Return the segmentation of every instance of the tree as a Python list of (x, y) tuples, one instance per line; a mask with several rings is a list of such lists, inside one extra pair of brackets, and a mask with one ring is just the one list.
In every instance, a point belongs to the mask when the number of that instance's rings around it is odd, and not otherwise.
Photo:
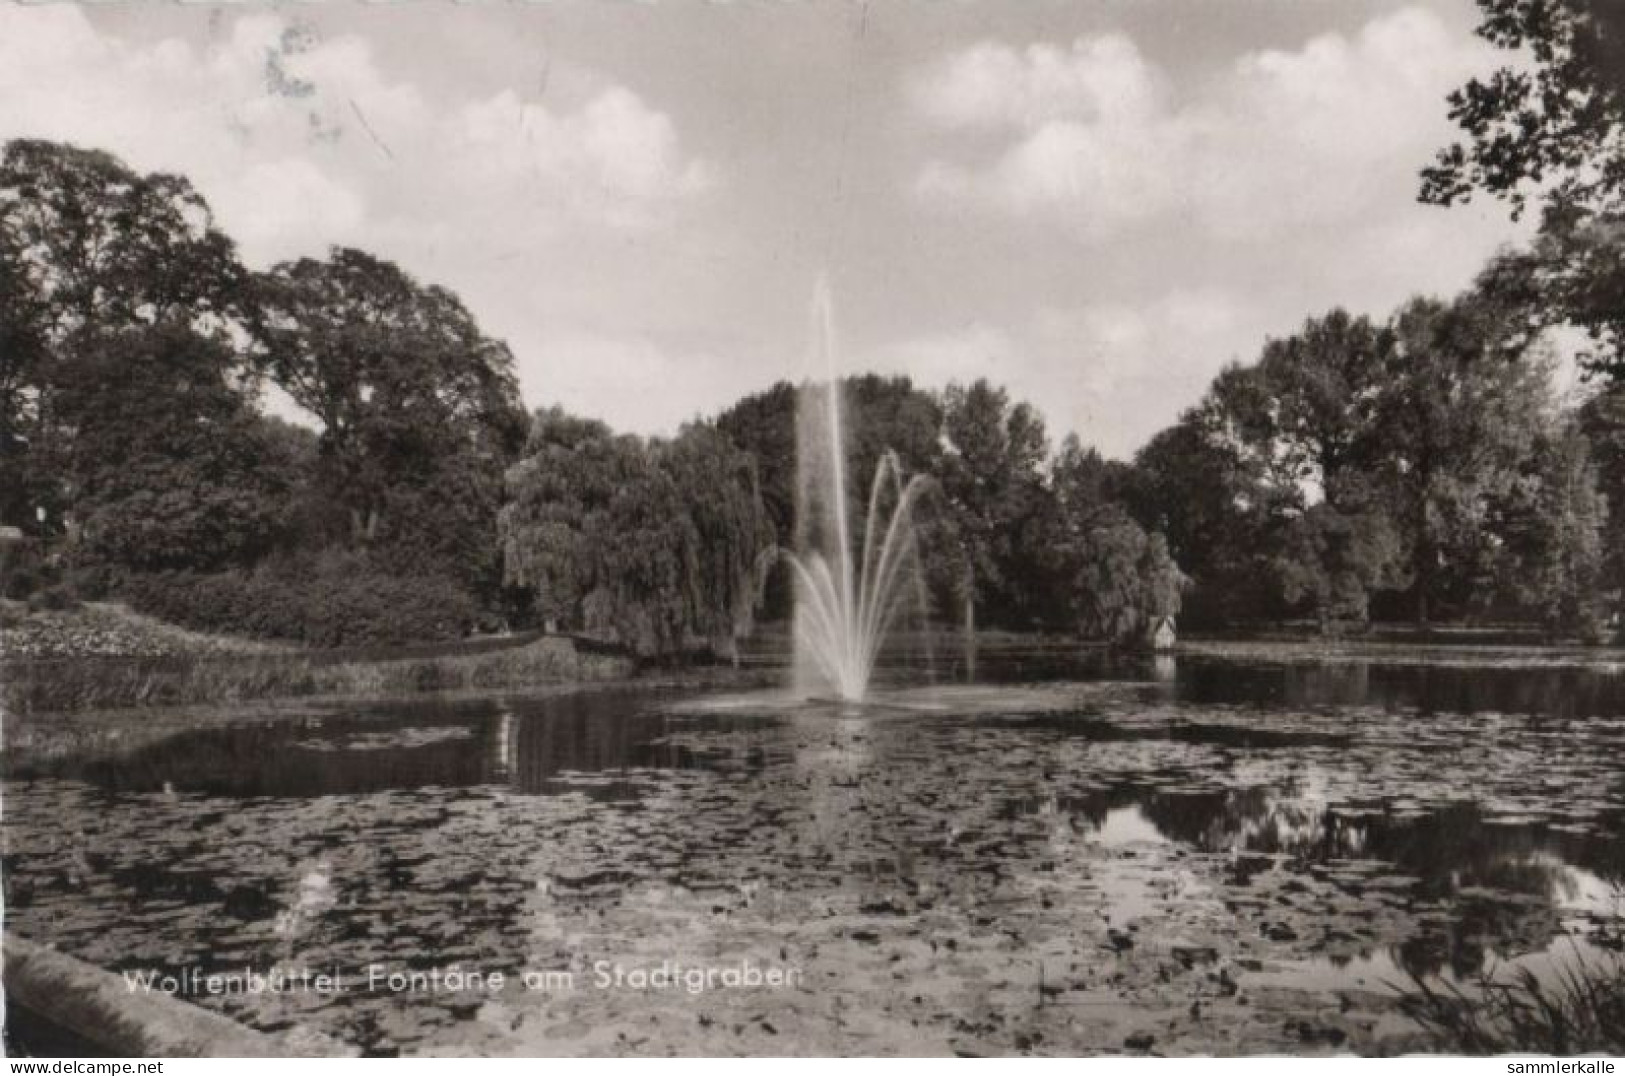
[[(48, 360), (42, 305), (26, 282), (21, 259), (8, 250), (0, 250), (0, 524), (23, 526), (32, 532), (37, 522), (35, 507), (50, 501), (51, 473), (35, 465), (35, 443), (39, 435), (38, 414)], [(0, 242), (8, 242), (7, 232), (0, 231)]]
[(1314, 613), (1321, 635), (1335, 636), (1367, 624), (1371, 592), (1401, 585), (1402, 550), (1400, 540), (1387, 516), (1376, 512), (1345, 513), (1324, 501), (1311, 506), (1289, 526), (1275, 564), (1286, 600), (1292, 603), (1307, 601)]
[(604, 424), (577, 419), (555, 409), (537, 412), (523, 458), (507, 472), (508, 499), (499, 520), (507, 582), (530, 589), (537, 611), (549, 621), (618, 642), (649, 657), (676, 653), (700, 641), (727, 652), (749, 630), (759, 592), (760, 574), (775, 544), (756, 480), (754, 462), (711, 426), (689, 426), (672, 442), (646, 443), (635, 437), (613, 435)]
[(1058, 585), (1053, 588), (1068, 621), (1084, 636), (1124, 642), (1140, 639), (1155, 617), (1178, 615), (1187, 580), (1170, 555), (1162, 534), (1146, 532), (1110, 494), (1115, 468), (1091, 449), (1085, 451), (1074, 434), (1068, 436), (1051, 468), (1050, 480), (1054, 509), (1053, 530), (1041, 548), (1029, 551), (1037, 559), (1048, 562)]
[(1568, 218), (1578, 211), (1594, 213), (1619, 211), (1625, 190), (1625, 9), (1614, 0), (1477, 0), (1483, 16), (1476, 32), (1491, 44), (1534, 62), (1501, 67), (1486, 79), (1474, 78), (1449, 96), (1450, 115), (1471, 140), (1444, 148), (1423, 175), (1422, 199), (1444, 205), (1466, 200), (1480, 189), (1506, 200), (1519, 215), (1533, 192), (1539, 192), (1546, 210)]
[(1407, 554), (1418, 622), (1425, 627), (1437, 605), (1453, 602), (1460, 612), (1484, 608), (1495, 595), (1496, 505), (1507, 496), (1533, 446), (1536, 433), (1552, 409), (1549, 366), (1530, 350), (1514, 314), (1481, 292), (1471, 292), (1452, 303), (1417, 298), (1402, 307), (1392, 320), (1394, 343), (1377, 413), (1382, 449), (1377, 479), (1398, 522)]
[(1046, 492), (1041, 468), (1049, 448), (1042, 420), (1027, 403), (1013, 403), (1005, 391), (981, 378), (969, 386), (950, 385), (943, 397), (944, 458), (941, 465), (940, 484), (948, 523), (956, 537), (969, 578), (961, 596), (969, 605), (986, 609), (988, 621), (1014, 627), (1026, 626), (1024, 612), (1034, 609), (1041, 582), (1027, 553), (1038, 547)]
[(1174, 425), (1159, 432), (1139, 451), (1117, 486), (1126, 508), (1144, 530), (1164, 535), (1172, 558), (1191, 579), (1183, 609), (1186, 620), (1200, 624), (1219, 625), (1278, 615), (1279, 593), (1271, 584), (1269, 554), (1279, 522), (1268, 492), (1223, 425), (1212, 395), (1199, 406), (1186, 411)]
[(1511, 571), (1517, 594), (1551, 634), (1577, 634), (1592, 644), (1605, 641), (1606, 602), (1602, 588), (1605, 554), (1603, 537), (1607, 511), (1586, 439), (1572, 423), (1564, 422), (1543, 436), (1530, 457), (1517, 505), (1505, 530)]
[(72, 500), (79, 554), (89, 562), (127, 571), (178, 569), (212, 570), (251, 563), (276, 545), (288, 524), (290, 500), (302, 461), (285, 450), (285, 436), (256, 413), (251, 400), (231, 379), (232, 357), (224, 344), (176, 323), (104, 333), (85, 343), (58, 374), (58, 418), (70, 433), (62, 475)]
[(692, 609), (686, 626), (710, 642), (713, 652), (735, 654), (738, 639), (749, 634), (776, 546), (772, 524), (762, 500), (754, 459), (736, 448), (715, 426), (697, 423), (685, 427), (674, 441), (659, 446), (658, 464), (670, 478), (687, 513), (690, 565), (685, 566), (693, 579)]
[(536, 411), (522, 457), (506, 474), (506, 500), (499, 517), (506, 582), (531, 590), (536, 611), (546, 621), (579, 628), (582, 602), (597, 586), (599, 559), (594, 543), (605, 526), (605, 512), (629, 478), (644, 466), (643, 453), (634, 438), (615, 438), (603, 423), (575, 418), (557, 408)]
[(1344, 513), (1369, 508), (1368, 465), (1380, 446), (1375, 410), (1383, 389), (1392, 336), (1385, 328), (1338, 309), (1321, 317), (1308, 319), (1296, 335), (1267, 341), (1247, 393), (1230, 396), (1244, 440), (1252, 442), (1264, 475), (1288, 493), (1297, 488)]
[(166, 174), (139, 175), (110, 154), (51, 142), (19, 139), (7, 143), (0, 159), (0, 227), (7, 258), (16, 260), (44, 311), (44, 336), (58, 344), (83, 331), (180, 320), (202, 331), (218, 329), (242, 315), (244, 273), (231, 240), (214, 227), (210, 208), (185, 178)]
[(254, 332), (260, 361), (273, 380), (321, 423), (318, 481), (325, 495), (343, 510), (343, 529), (329, 539), (352, 548), (382, 550), (405, 573), (447, 571), (467, 585), (489, 589), (500, 571), (492, 539), (505, 470), (523, 441), (525, 424), (511, 354), (505, 345), (484, 335), (460, 300), (445, 288), (421, 285), (398, 267), (360, 251), (336, 247), (326, 261), (302, 259), (277, 266), (257, 281)]
[(849, 474), (857, 497), (867, 497), (868, 486), (884, 453), (894, 452), (903, 471), (908, 474), (936, 473), (943, 455), (942, 439), (943, 419), (941, 404), (928, 393), (916, 388), (909, 378), (867, 374), (841, 379), (848, 433)]
[(1593, 347), (1581, 357), (1588, 371), (1625, 379), (1625, 7), (1613, 0), (1478, 0), (1483, 18), (1476, 32), (1497, 47), (1520, 54), (1521, 63), (1500, 68), (1485, 79), (1473, 79), (1449, 96), (1450, 114), (1469, 138), (1445, 148), (1423, 173), (1422, 200), (1448, 206), (1483, 191), (1508, 202), (1516, 218), (1536, 196), (1542, 205), (1542, 233), (1530, 250), (1508, 256), (1530, 273), (1544, 301), (1538, 312), (1548, 319), (1567, 321), (1586, 329)]
[[(128, 329), (179, 324), (198, 334), (222, 340), (243, 317), (243, 273), (231, 241), (215, 228), (208, 206), (184, 178), (162, 174), (140, 175), (109, 154), (46, 141), (12, 140), (0, 155), (0, 394), (1, 484), (6, 488), (3, 522), (35, 530), (42, 510), (47, 532), (59, 532), (69, 504), (61, 484), (69, 440), (59, 421), (59, 378), (66, 364), (85, 351)], [(232, 350), (216, 350), (223, 371), (241, 379), (245, 373)]]
[[(840, 380), (846, 429), (849, 493), (854, 505), (862, 505), (882, 454), (896, 451), (905, 473), (935, 473), (941, 454), (941, 414), (937, 401), (906, 378), (868, 374)], [(796, 386), (782, 380), (766, 391), (746, 396), (716, 417), (715, 427), (756, 460), (763, 503), (779, 546), (792, 549), (796, 541), (798, 464), (797, 425), (802, 393), (823, 391), (820, 385)], [(763, 605), (766, 617), (785, 620), (790, 614), (792, 586), (787, 566), (770, 569)]]
[(797, 387), (786, 381), (778, 381), (766, 391), (747, 395), (717, 416), (715, 425), (735, 446), (750, 454), (756, 460), (761, 497), (779, 544), (788, 547), (793, 538), (795, 522)]
[(1607, 524), (1604, 530), (1603, 590), (1612, 596), (1615, 610), (1625, 611), (1625, 384), (1614, 384), (1592, 395), (1579, 409), (1578, 423), (1589, 444), (1589, 452), (1597, 472), (1599, 491), (1604, 499), (1607, 513)]
[(1249, 531), (1288, 604), (1308, 601), (1324, 630), (1342, 630), (1349, 622), (1364, 623), (1371, 589), (1396, 585), (1398, 548), (1383, 499), (1377, 496), (1374, 479), (1384, 442), (1378, 415), (1394, 342), (1389, 329), (1335, 309), (1323, 317), (1308, 319), (1296, 335), (1267, 342), (1255, 366), (1229, 368), (1218, 376), (1202, 406), (1207, 435), (1231, 454), (1247, 478), (1246, 512), (1253, 517)]

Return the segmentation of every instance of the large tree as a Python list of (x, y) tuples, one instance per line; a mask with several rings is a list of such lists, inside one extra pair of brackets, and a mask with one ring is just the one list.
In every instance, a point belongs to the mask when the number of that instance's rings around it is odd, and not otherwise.
[(1055, 573), (1052, 599), (1060, 605), (1060, 613), (1079, 634), (1120, 642), (1139, 640), (1155, 617), (1178, 615), (1187, 579), (1171, 557), (1162, 534), (1144, 530), (1113, 495), (1119, 470), (1091, 449), (1084, 449), (1075, 435), (1068, 435), (1050, 468), (1049, 486), (1053, 499), (1051, 528), (1043, 545), (1028, 554)]
[(26, 526), (32, 530), (37, 522), (36, 509), (51, 501), (52, 473), (36, 464), (42, 397), (47, 390), (44, 379), (49, 369), (49, 353), (44, 327), (43, 304), (28, 284), (21, 259), (12, 253), (5, 231), (0, 231), (0, 241), (9, 244), (0, 251), (0, 524)]
[(1323, 635), (1337, 635), (1351, 628), (1363, 627), (1369, 619), (1372, 592), (1401, 585), (1402, 545), (1390, 518), (1379, 512), (1344, 512), (1325, 500), (1310, 506), (1288, 524), (1274, 561), (1283, 595), (1289, 603), (1307, 602)]
[(1408, 564), (1417, 620), (1425, 626), (1438, 606), (1449, 604), (1457, 614), (1481, 611), (1495, 597), (1497, 539), (1494, 515), (1518, 480), (1519, 468), (1532, 452), (1537, 433), (1553, 414), (1548, 366), (1528, 349), (1515, 314), (1480, 292), (1470, 292), (1452, 303), (1415, 298), (1393, 316), (1394, 343), (1376, 415), (1381, 447), (1373, 472), (1398, 523)]
[(1563, 419), (1540, 435), (1524, 466), (1522, 481), (1512, 492), (1502, 529), (1505, 574), (1512, 583), (1515, 597), (1553, 634), (1577, 634), (1587, 642), (1604, 642), (1608, 600), (1604, 590), (1606, 507), (1587, 440), (1573, 423)]
[(1262, 618), (1279, 613), (1278, 590), (1272, 584), (1269, 555), (1273, 530), (1281, 523), (1270, 493), (1227, 429), (1213, 395), (1185, 412), (1175, 424), (1159, 432), (1139, 451), (1118, 484), (1123, 503), (1144, 530), (1164, 534), (1172, 557), (1191, 580), (1184, 611), (1187, 621), (1210, 626)]
[(657, 445), (657, 463), (674, 484), (687, 516), (684, 538), (690, 563), (684, 565), (692, 580), (691, 609), (687, 617), (689, 629), (709, 642), (714, 652), (734, 654), (739, 639), (750, 632), (762, 596), (766, 573), (775, 560), (776, 539), (761, 496), (755, 459), (738, 449), (713, 425), (698, 423), (687, 425), (675, 440)]
[[(854, 505), (862, 506), (883, 453), (895, 452), (906, 474), (936, 473), (941, 455), (941, 416), (939, 403), (905, 377), (887, 377), (870, 374), (841, 379), (850, 493)], [(803, 392), (822, 392), (823, 385), (796, 386), (782, 380), (765, 391), (744, 397), (717, 417), (715, 426), (736, 445), (756, 458), (763, 501), (779, 546), (792, 549), (797, 538), (798, 414)], [(768, 618), (781, 619), (789, 617), (792, 590), (787, 565), (770, 571), (763, 611)]]
[(1008, 627), (1028, 627), (1043, 586), (1042, 572), (1036, 571), (1031, 551), (1038, 548), (1047, 519), (1045, 512), (1047, 497), (1043, 469), (1049, 446), (1042, 419), (1028, 403), (1012, 401), (1006, 391), (981, 378), (970, 385), (950, 385), (943, 397), (944, 456), (939, 477), (944, 511), (955, 542), (942, 544), (942, 549), (957, 544), (965, 578), (960, 594), (978, 619)]
[(799, 390), (788, 381), (779, 381), (765, 391), (746, 395), (716, 417), (715, 426), (735, 445), (755, 458), (763, 505), (774, 528), (776, 540), (787, 547), (795, 534), (796, 438)]
[[(0, 407), (0, 484), (8, 491), (0, 506), (6, 523), (34, 529), (43, 515), (43, 531), (58, 533), (71, 506), (63, 482), (71, 434), (62, 423), (60, 378), (68, 364), (126, 330), (181, 325), (193, 333), (222, 340), (242, 321), (245, 275), (230, 240), (214, 227), (209, 208), (184, 177), (138, 173), (107, 153), (38, 140), (13, 140), (0, 153)], [(220, 365), (219, 374), (241, 380), (242, 371), (231, 348), (210, 351)], [(169, 403), (155, 395), (147, 406), (156, 413)]]
[(1604, 500), (1607, 517), (1603, 540), (1603, 590), (1612, 598), (1614, 610), (1625, 612), (1625, 384), (1614, 384), (1593, 395), (1579, 408), (1578, 423), (1589, 444), (1589, 453), (1596, 470), (1599, 491)]
[(1495, 46), (1517, 54), (1517, 59), (1485, 77), (1470, 80), (1449, 97), (1450, 114), (1467, 138), (1444, 149), (1423, 175), (1421, 198), (1444, 206), (1466, 200), (1480, 190), (1507, 201), (1516, 217), (1535, 199), (1542, 212), (1541, 236), (1530, 249), (1510, 256), (1531, 272), (1541, 297), (1536, 313), (1585, 328), (1593, 346), (1581, 357), (1588, 370), (1625, 379), (1625, 7), (1616, 0), (1477, 0), (1483, 15), (1477, 33)]
[(341, 531), (329, 538), (350, 547), (378, 551), (402, 571), (447, 572), (471, 585), (490, 586), (500, 571), (494, 551), (495, 518), (501, 502), (502, 476), (523, 441), (525, 426), (511, 353), (505, 345), (484, 335), (463, 303), (445, 288), (422, 285), (397, 266), (355, 249), (335, 248), (326, 260), (303, 259), (278, 265), (257, 282), (255, 331), (261, 361), (273, 380), (320, 422), (319, 481), (332, 503), (342, 508)]
[(1423, 199), (1448, 205), (1481, 190), (1508, 201), (1516, 214), (1522, 212), (1531, 197), (1539, 198), (1544, 209), (1560, 214), (1616, 212), (1625, 207), (1625, 8), (1615, 0), (1477, 0), (1482, 16), (1476, 33), (1498, 48), (1519, 54), (1518, 59), (1481, 78), (1473, 78), (1449, 96), (1450, 115), (1468, 137), (1441, 150), (1433, 166), (1423, 171)]
[(251, 399), (231, 380), (232, 358), (226, 346), (183, 325), (172, 323), (101, 333), (78, 348), (58, 374), (58, 418), (71, 434), (58, 458), (73, 507), (75, 554), (83, 563), (130, 571), (174, 569), (212, 570), (247, 565), (270, 551), (286, 534), (303, 461), (279, 425), (259, 416)]
[(1308, 604), (1322, 626), (1337, 627), (1365, 621), (1370, 591), (1395, 586), (1398, 552), (1387, 507), (1373, 485), (1382, 444), (1379, 407), (1393, 343), (1391, 332), (1367, 319), (1338, 310), (1307, 320), (1296, 334), (1267, 342), (1256, 365), (1229, 368), (1217, 378), (1202, 406), (1209, 437), (1232, 454), (1249, 478), (1247, 512), (1255, 518), (1253, 535), (1269, 538), (1267, 561), (1287, 602)]
[(772, 530), (760, 498), (754, 461), (709, 425), (688, 426), (674, 441), (647, 443), (635, 437), (613, 435), (604, 424), (578, 419), (556, 409), (536, 413), (523, 456), (507, 473), (508, 501), (500, 517), (507, 581), (531, 592), (537, 613), (552, 623), (620, 643), (643, 655), (669, 655), (701, 643), (726, 653), (751, 626), (761, 572), (774, 547)]
[(521, 457), (506, 474), (507, 497), (499, 518), (507, 583), (529, 590), (534, 608), (543, 621), (566, 627), (580, 627), (583, 600), (599, 585), (600, 550), (596, 543), (605, 527), (608, 508), (635, 475), (647, 468), (646, 453), (634, 437), (615, 437), (602, 422), (577, 418), (555, 408), (536, 411)]
[(1369, 462), (1381, 446), (1375, 411), (1383, 389), (1392, 336), (1384, 327), (1338, 309), (1308, 320), (1296, 334), (1267, 341), (1248, 391), (1231, 396), (1240, 426), (1268, 476), (1287, 493), (1297, 488), (1347, 514), (1370, 508)]

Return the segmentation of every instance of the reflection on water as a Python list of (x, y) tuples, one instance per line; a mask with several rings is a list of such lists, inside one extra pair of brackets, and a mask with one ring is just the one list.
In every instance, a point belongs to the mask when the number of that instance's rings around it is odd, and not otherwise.
[(1224, 661), (1183, 659), (1180, 672), (1180, 698), (1191, 703), (1226, 703), (1303, 707), (1372, 706), (1393, 710), (1414, 710), (1424, 714), (1496, 712), (1554, 718), (1617, 716), (1625, 712), (1625, 675), (1576, 666), (1435, 665), (1349, 661), (1331, 663), (1246, 666)]
[[(547, 699), (417, 703), (189, 730), (122, 752), (13, 761), (5, 790), (5, 894), (11, 927), (114, 969), (450, 965), (513, 971), (629, 952), (668, 955), (674, 944), (724, 957), (746, 944), (794, 954), (822, 984), (797, 1012), (808, 1043), (895, 1048), (1110, 1051), (1153, 1013), (1169, 1051), (1293, 1050), (1312, 1016), (1316, 1043), (1379, 1050), (1398, 1026), (1375, 1002), (1346, 1000), (1411, 974), (1464, 981), (1500, 960), (1550, 960), (1567, 945), (1598, 950), (1620, 936), (1618, 885), (1625, 876), (1625, 743), (1617, 677), (1571, 669), (1528, 671), (1332, 666), (1255, 666), (1184, 660), (1098, 669), (1111, 682), (1078, 682), (1075, 658), (1065, 682), (1022, 689), (903, 691), (861, 715), (741, 695), (707, 707), (639, 691), (602, 691)], [(547, 1010), (521, 1007), (496, 1019), (464, 998), (328, 997), (211, 1001), (263, 1028), (306, 1022), (379, 1053), (447, 1046), (498, 1052), (537, 1049)], [(648, 999), (584, 996), (561, 1002), (588, 1026), (628, 1028), (661, 1018)], [(852, 1040), (840, 1003), (873, 1013), (878, 1040)]]
[[(664, 738), (678, 726), (724, 728), (730, 723), (723, 718), (677, 719), (656, 710), (648, 692), (603, 690), (543, 700), (393, 703), (388, 708), (361, 708), (342, 714), (258, 721), (184, 732), (123, 755), (92, 760), (55, 760), (49, 772), (78, 777), (114, 794), (137, 795), (165, 789), (233, 798), (338, 796), (428, 787), (461, 788), (498, 783), (528, 795), (556, 790), (561, 776), (630, 769), (687, 769), (705, 765), (705, 757)], [(13, 776), (31, 776), (41, 771), (25, 767)]]
[(1625, 878), (1625, 816), (1616, 814), (1579, 833), (1491, 818), (1476, 804), (1460, 803), (1400, 816), (1370, 808), (1318, 803), (1295, 781), (1276, 788), (1249, 788), (1231, 791), (1165, 793), (1134, 784), (1079, 798), (1012, 803), (1012, 813), (1041, 814), (1058, 810), (1083, 823), (1090, 839), (1109, 847), (1175, 843), (1192, 849), (1231, 855), (1229, 883), (1245, 888), (1260, 871), (1299, 873), (1325, 880), (1350, 897), (1375, 899), (1398, 893), (1407, 904), (1446, 907), (1451, 913), (1424, 921), (1388, 956), (1399, 973), (1389, 980), (1446, 973), (1464, 981), (1491, 964), (1495, 955), (1533, 953), (1549, 948), (1564, 932), (1565, 914), (1611, 920), (1625, 911), (1616, 883)]

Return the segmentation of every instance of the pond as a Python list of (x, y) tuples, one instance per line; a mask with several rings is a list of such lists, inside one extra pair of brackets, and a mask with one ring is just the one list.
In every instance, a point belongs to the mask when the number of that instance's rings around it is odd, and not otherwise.
[[(983, 655), (980, 685), (922, 685), (897, 675), (869, 708), (795, 703), (770, 690), (707, 698), (631, 687), (558, 696), (331, 706), (279, 717), (185, 723), (76, 750), (9, 752), (3, 824), (8, 929), (130, 976), (282, 973), (282, 989), (182, 993), (260, 1029), (308, 1028), (372, 1053), (1217, 1053), (1392, 1052), (1426, 1047), (1395, 997), (1415, 976), (1470, 988), (1481, 971), (1521, 965), (1541, 975), (1618, 950), (1625, 897), (1625, 677), (1615, 667), (1389, 660), (1265, 660), (1199, 655), (1114, 663), (1051, 651)], [(333, 977), (331, 989), (292, 988), (310, 970)], [(13, 722), (6, 735), (36, 743), (40, 730)]]

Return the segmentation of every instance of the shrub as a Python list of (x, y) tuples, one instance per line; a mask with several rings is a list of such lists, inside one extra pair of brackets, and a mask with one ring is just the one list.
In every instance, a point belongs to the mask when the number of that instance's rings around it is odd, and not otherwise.
[(60, 572), (47, 562), (40, 543), (33, 539), (9, 541), (0, 547), (0, 596), (17, 599), (25, 599), (59, 580)]
[(391, 574), (359, 555), (329, 555), (269, 565), (255, 570), (206, 574), (175, 572), (133, 577), (120, 585), (121, 594), (139, 611), (197, 630), (297, 641), (316, 647), (365, 646), (455, 638), (467, 633), (479, 612), (472, 597), (460, 585), (444, 577), (406, 577)]
[(80, 603), (78, 592), (72, 584), (64, 582), (51, 584), (36, 591), (28, 598), (28, 608), (32, 611), (61, 611), (77, 608)]

